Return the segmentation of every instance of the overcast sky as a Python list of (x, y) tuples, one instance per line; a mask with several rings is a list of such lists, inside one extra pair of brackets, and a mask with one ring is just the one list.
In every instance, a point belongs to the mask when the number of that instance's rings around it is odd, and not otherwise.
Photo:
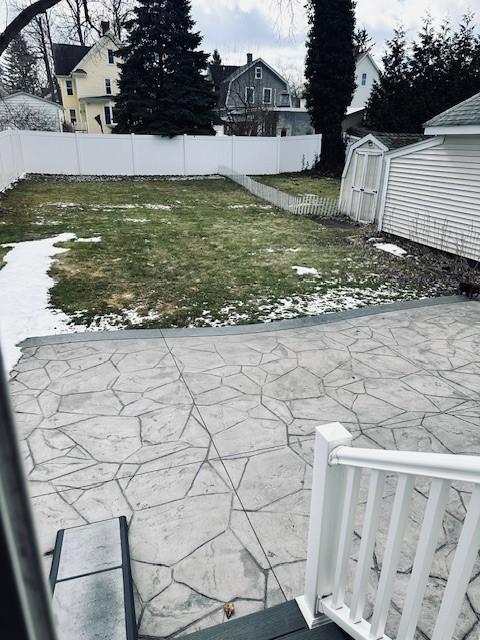
[[(305, 52), (304, 46), (307, 27), (303, 0), (225, 0), (192, 0), (193, 13), (204, 39), (203, 48), (208, 51), (218, 48), (225, 63), (236, 64), (243, 63), (247, 51), (251, 51), (255, 57), (262, 57), (274, 66), (285, 72), (302, 74)], [(480, 0), (357, 0), (357, 25), (366, 27), (376, 43), (374, 57), (380, 61), (385, 39), (391, 36), (393, 27), (401, 23), (408, 29), (409, 35), (413, 36), (421, 23), (422, 17), (428, 12), (439, 21), (448, 16), (455, 24), (467, 10), (478, 8), (477, 20), (480, 20)]]
[[(307, 24), (304, 6), (306, 0), (191, 0), (197, 27), (204, 36), (203, 49), (210, 52), (218, 48), (225, 64), (240, 64), (245, 61), (247, 51), (252, 52), (255, 57), (262, 57), (282, 72), (298, 76), (303, 75)], [(428, 12), (439, 21), (448, 16), (455, 24), (468, 9), (477, 10), (477, 23), (480, 22), (480, 0), (357, 0), (357, 25), (367, 28), (376, 44), (373, 52), (376, 59), (380, 61), (386, 38), (391, 36), (393, 27), (401, 23), (405, 26), (412, 37), (421, 23), (422, 17)], [(11, 19), (13, 11), (6, 12), (6, 6), (13, 6), (12, 0), (0, 0), (0, 25), (4, 25), (6, 19)]]

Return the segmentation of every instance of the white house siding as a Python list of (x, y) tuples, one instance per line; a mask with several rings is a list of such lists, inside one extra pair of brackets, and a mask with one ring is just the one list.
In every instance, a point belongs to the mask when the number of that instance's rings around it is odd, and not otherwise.
[(403, 155), (395, 156), (390, 159), (390, 168), (385, 187), (385, 206), (380, 224), (383, 231), (452, 253), (476, 260), (480, 260), (480, 135), (446, 136), (442, 144), (436, 147), (417, 149)]
[[(355, 81), (357, 86), (352, 100), (351, 107), (362, 108), (366, 106), (372, 90), (375, 81), (379, 81), (379, 74), (378, 69), (372, 61), (369, 55), (364, 55), (363, 57), (359, 58), (356, 64)], [(362, 86), (362, 77), (365, 72), (366, 76), (366, 84)]]
[(23, 109), (27, 109), (32, 113), (38, 113), (40, 122), (45, 123), (45, 130), (54, 131), (61, 131), (63, 118), (61, 109), (54, 103), (26, 93), (19, 93), (0, 98), (0, 123), (7, 123), (6, 128), (14, 128), (10, 121), (15, 121), (15, 113), (21, 114)]

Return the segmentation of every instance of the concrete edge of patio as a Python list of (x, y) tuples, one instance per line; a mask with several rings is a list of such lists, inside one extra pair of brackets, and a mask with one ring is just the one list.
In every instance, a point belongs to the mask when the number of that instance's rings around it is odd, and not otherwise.
[(79, 333), (69, 333), (35, 337), (30, 337), (18, 344), (23, 348), (71, 342), (80, 342), (108, 340), (127, 340), (139, 338), (151, 339), (205, 336), (214, 336), (252, 334), (302, 328), (332, 323), (391, 312), (466, 302), (480, 302), (480, 299), (471, 300), (460, 295), (404, 301), (370, 306), (315, 316), (308, 316), (285, 320), (279, 320), (269, 323), (251, 324), (217, 327), (180, 328), (160, 329), (127, 329), (108, 331), (90, 331)]

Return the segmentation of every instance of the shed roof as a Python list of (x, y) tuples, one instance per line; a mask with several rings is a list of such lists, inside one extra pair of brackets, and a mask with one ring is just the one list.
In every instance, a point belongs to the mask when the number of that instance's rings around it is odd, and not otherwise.
[(434, 117), (424, 124), (425, 127), (444, 127), (459, 126), (480, 125), (480, 93), (478, 93)]
[(55, 71), (56, 75), (70, 75), (72, 71), (80, 61), (81, 61), (91, 48), (92, 47), (87, 46), (53, 43), (53, 55)]
[(401, 148), (420, 141), (426, 138), (423, 134), (415, 133), (401, 133), (379, 132), (369, 130), (365, 128), (357, 127), (353, 127), (348, 129), (349, 134), (355, 137), (362, 138), (367, 135), (371, 134), (390, 150)]

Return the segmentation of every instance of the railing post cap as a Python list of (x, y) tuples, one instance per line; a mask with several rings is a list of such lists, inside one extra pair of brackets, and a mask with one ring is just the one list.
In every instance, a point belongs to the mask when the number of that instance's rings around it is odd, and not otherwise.
[(330, 450), (341, 445), (350, 445), (352, 440), (352, 436), (348, 430), (339, 422), (337, 422), (316, 426), (316, 437), (327, 443)]

